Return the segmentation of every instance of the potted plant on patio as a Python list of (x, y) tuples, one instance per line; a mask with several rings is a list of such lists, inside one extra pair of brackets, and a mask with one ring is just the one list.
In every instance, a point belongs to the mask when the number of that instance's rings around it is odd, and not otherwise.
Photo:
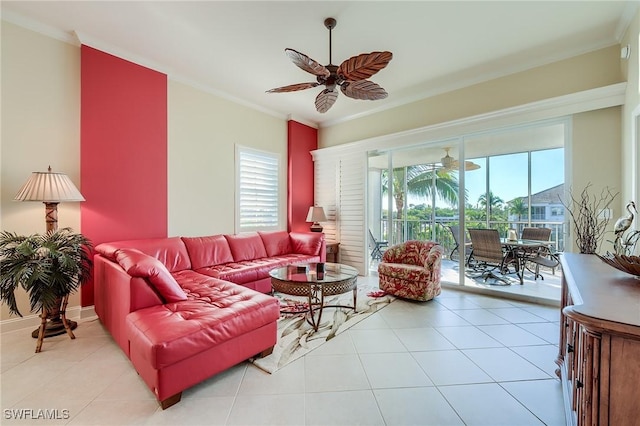
[(67, 323), (65, 313), (68, 297), (90, 278), (92, 265), (91, 252), (92, 244), (84, 235), (72, 232), (71, 228), (64, 228), (59, 230), (25, 236), (6, 231), (0, 232), (0, 259), (1, 263), (0, 286), (0, 299), (9, 307), (10, 313), (22, 316), (18, 308), (15, 293), (16, 289), (20, 286), (28, 293), (31, 312), (40, 312), (41, 321), (36, 352), (40, 352), (46, 321), (49, 315), (60, 310), (65, 329), (72, 339), (75, 338)]

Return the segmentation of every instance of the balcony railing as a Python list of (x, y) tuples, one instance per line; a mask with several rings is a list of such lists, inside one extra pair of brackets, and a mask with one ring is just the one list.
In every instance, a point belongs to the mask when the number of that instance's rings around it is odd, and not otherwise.
[[(380, 226), (381, 239), (387, 241), (391, 245), (410, 240), (434, 240), (442, 245), (447, 256), (455, 246), (455, 241), (448, 226), (459, 225), (459, 220), (455, 218), (436, 218), (435, 229), (431, 220), (393, 220), (391, 225), (395, 232), (390, 232), (387, 220), (382, 220)], [(551, 235), (552, 247), (554, 251), (564, 251), (565, 243), (565, 223), (556, 221), (537, 221), (530, 223), (522, 221), (480, 221), (467, 220), (465, 228), (497, 228), (501, 237), (506, 237), (509, 229), (515, 229), (519, 236), (524, 227), (547, 227), (552, 229)]]

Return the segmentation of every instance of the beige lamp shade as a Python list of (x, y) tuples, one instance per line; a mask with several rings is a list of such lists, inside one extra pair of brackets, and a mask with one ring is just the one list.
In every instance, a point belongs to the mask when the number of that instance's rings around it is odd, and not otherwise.
[(323, 229), (319, 222), (326, 222), (327, 220), (325, 213), (322, 207), (314, 206), (310, 206), (307, 217), (305, 222), (314, 222), (309, 229), (313, 232), (322, 232)]
[(306, 222), (323, 222), (327, 221), (327, 219), (324, 211), (322, 207), (315, 207), (313, 206), (309, 208), (308, 216), (307, 214)]
[(28, 180), (20, 189), (14, 199), (18, 201), (39, 201), (49, 203), (85, 201), (85, 199), (67, 175), (60, 173), (51, 172), (50, 166), (48, 172), (33, 172)]

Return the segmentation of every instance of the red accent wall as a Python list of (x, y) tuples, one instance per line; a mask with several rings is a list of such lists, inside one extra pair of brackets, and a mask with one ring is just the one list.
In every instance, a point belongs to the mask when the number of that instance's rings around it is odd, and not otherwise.
[[(86, 200), (81, 205), (81, 230), (95, 245), (108, 241), (144, 238), (167, 237), (167, 79), (166, 75), (83, 45), (81, 49), (81, 191)], [(81, 302), (83, 306), (93, 305), (93, 284), (89, 283), (82, 287)]]
[(317, 129), (305, 125), (289, 119), (288, 127), (288, 230), (295, 232), (308, 232), (311, 224), (306, 222), (306, 217), (310, 206), (314, 205), (314, 165), (310, 151), (317, 150)]

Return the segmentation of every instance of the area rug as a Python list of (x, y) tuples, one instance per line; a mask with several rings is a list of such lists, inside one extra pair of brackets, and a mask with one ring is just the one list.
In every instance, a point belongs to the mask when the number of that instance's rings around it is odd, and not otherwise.
[[(396, 298), (383, 292), (375, 285), (358, 284), (357, 301), (357, 313), (353, 309), (341, 308), (325, 308), (322, 315), (322, 320), (316, 332), (308, 321), (306, 312), (282, 314), (278, 322), (278, 338), (272, 354), (262, 358), (255, 358), (250, 360), (254, 365), (267, 372), (272, 373), (317, 348), (366, 318), (390, 304)], [(279, 300), (283, 311), (304, 311), (307, 307), (306, 298), (291, 296), (279, 293), (274, 294)], [(325, 298), (325, 305), (353, 305), (353, 292)]]

